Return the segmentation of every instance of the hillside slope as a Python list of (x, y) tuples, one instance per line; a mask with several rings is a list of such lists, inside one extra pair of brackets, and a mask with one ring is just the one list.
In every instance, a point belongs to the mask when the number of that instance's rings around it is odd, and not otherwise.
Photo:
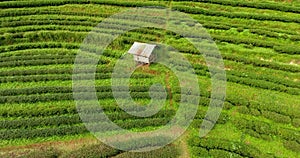
[[(226, 99), (222, 113), (214, 129), (204, 138), (198, 138), (199, 127), (208, 107), (211, 89), (210, 75), (203, 56), (190, 47), (186, 40), (179, 36), (160, 29), (146, 28), (131, 31), (116, 39), (109, 47), (103, 55), (97, 68), (96, 79), (96, 88), (99, 99), (109, 117), (119, 125), (131, 130), (153, 130), (167, 123), (174, 115), (178, 101), (179, 92), (175, 90), (177, 82), (172, 76), (167, 78), (167, 70), (154, 64), (149, 67), (141, 67), (132, 75), (130, 80), (132, 95), (138, 103), (144, 104), (148, 103), (150, 98), (147, 92), (152, 84), (157, 82), (166, 86), (171, 84), (172, 96), (171, 101), (166, 102), (165, 109), (150, 118), (137, 119), (128, 115), (118, 107), (109, 88), (112, 69), (117, 60), (125, 53), (134, 41), (148, 42), (158, 40), (179, 50), (193, 65), (201, 87), (201, 97), (199, 109), (196, 118), (189, 129), (189, 135), (186, 140), (191, 157), (211, 156), (218, 157), (299, 157), (300, 143), (300, 3), (296, 1), (288, 2), (267, 1), (263, 2), (255, 0), (247, 1), (211, 0), (204, 0), (200, 2), (178, 1), (136, 1), (88, 0), (51, 0), (47, 1), (37, 0), (19, 1), (0, 1), (0, 19), (1, 23), (0, 37), (0, 150), (3, 155), (9, 157), (16, 151), (23, 155), (28, 150), (54, 146), (63, 152), (71, 152), (55, 145), (45, 145), (44, 142), (57, 142), (83, 139), (82, 144), (96, 141), (83, 124), (77, 112), (72, 94), (72, 80), (73, 66), (77, 52), (86, 36), (96, 25), (109, 16), (129, 8), (148, 6), (162, 6), (186, 13), (203, 25), (216, 43), (222, 55), (226, 69), (227, 81)], [(158, 151), (167, 153), (181, 146), (176, 143)], [(133, 155), (110, 149), (106, 149), (113, 155), (120, 154), (119, 157), (129, 157)], [(112, 23), (111, 28), (102, 29), (103, 33), (110, 33), (122, 28)], [(174, 152), (172, 156), (177, 157), (179, 152)]]

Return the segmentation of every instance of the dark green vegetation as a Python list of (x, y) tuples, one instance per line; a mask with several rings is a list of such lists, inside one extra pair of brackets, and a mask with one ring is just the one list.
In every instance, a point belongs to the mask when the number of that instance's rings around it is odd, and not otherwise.
[(99, 144), (95, 144), (85, 145), (83, 146), (78, 149), (63, 153), (62, 151), (53, 148), (43, 149), (37, 149), (29, 152), (23, 155), (22, 156), (22, 157), (27, 158), (37, 157), (42, 158), (54, 158), (58, 157), (65, 158), (88, 158), (92, 157), (93, 158), (95, 157), (100, 158), (113, 157), (122, 158), (126, 157), (137, 158), (143, 157), (147, 158), (164, 157), (177, 157), (179, 154), (176, 147), (172, 145), (165, 146), (164, 148), (159, 149), (147, 152), (140, 153), (128, 152), (121, 151), (108, 146), (104, 144), (98, 143)]
[[(96, 89), (99, 100), (109, 118), (122, 127), (135, 131), (144, 131), (156, 129), (165, 124), (174, 116), (180, 97), (180, 91), (173, 74), (155, 64), (149, 67), (141, 67), (131, 76), (130, 85), (131, 95), (137, 103), (145, 104), (149, 102), (150, 97), (148, 93), (149, 87), (154, 83), (160, 83), (166, 87), (166, 91), (170, 90), (164, 110), (148, 118), (137, 118), (126, 113), (118, 108), (111, 91), (111, 74), (114, 64), (128, 49), (134, 41), (146, 42), (157, 41), (170, 45), (179, 50), (191, 63), (199, 79), (201, 99), (197, 114), (189, 129), (188, 148), (191, 157), (297, 157), (300, 153), (300, 53), (300, 3), (296, 1), (292, 3), (269, 1), (262, 2), (257, 0), (245, 1), (214, 0), (176, 1), (169, 3), (165, 1), (124, 1), (102, 0), (38, 0), (18, 1), (0, 1), (0, 19), (1, 23), (0, 34), (0, 140), (1, 150), (11, 146), (18, 148), (18, 146), (43, 142), (63, 140), (89, 136), (88, 132), (77, 113), (72, 94), (72, 81), (73, 65), (77, 52), (86, 35), (99, 23), (105, 18), (127, 8), (143, 6), (163, 6), (187, 13), (204, 26), (216, 42), (224, 60), (227, 77), (227, 95), (223, 110), (215, 128), (204, 138), (198, 138), (198, 130), (204, 117), (209, 104), (211, 87), (209, 71), (201, 52), (196, 51), (181, 37), (171, 32), (152, 28), (145, 28), (131, 31), (116, 39), (103, 54), (98, 64), (96, 76)], [(105, 156), (130, 157), (177, 157), (179, 153), (179, 147), (172, 145), (146, 154), (128, 153), (116, 150), (100, 144), (87, 146), (71, 151), (66, 152), (56, 149), (41, 149), (28, 153), (27, 157), (33, 157), (38, 154), (47, 157), (56, 157), (93, 156), (93, 154)], [(102, 29), (103, 33), (110, 33), (120, 30), (122, 26), (112, 24), (110, 28)]]

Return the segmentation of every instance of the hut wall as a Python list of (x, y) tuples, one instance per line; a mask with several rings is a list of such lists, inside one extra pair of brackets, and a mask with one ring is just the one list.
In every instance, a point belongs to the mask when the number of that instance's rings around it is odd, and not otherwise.
[(134, 55), (134, 60), (138, 62), (149, 63), (150, 63), (149, 60), (150, 59), (142, 56)]

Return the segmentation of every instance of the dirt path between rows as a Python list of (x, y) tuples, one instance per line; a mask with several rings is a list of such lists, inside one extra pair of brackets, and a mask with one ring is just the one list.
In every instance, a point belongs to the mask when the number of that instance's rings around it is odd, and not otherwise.
[(190, 158), (190, 156), (187, 142), (188, 136), (188, 131), (186, 131), (181, 137), (179, 141), (179, 146), (182, 152), (180, 156), (180, 158)]
[(169, 72), (166, 74), (165, 81), (167, 88), (169, 96), (169, 101), (170, 107), (173, 107), (172, 96), (171, 88), (169, 82), (170, 78), (169, 80), (170, 76)]

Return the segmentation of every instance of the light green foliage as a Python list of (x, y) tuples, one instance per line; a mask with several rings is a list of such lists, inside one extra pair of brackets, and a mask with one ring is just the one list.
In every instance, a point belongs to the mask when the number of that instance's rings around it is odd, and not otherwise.
[[(154, 130), (164, 125), (173, 118), (181, 98), (180, 93), (187, 93), (187, 89), (180, 89), (178, 79), (171, 70), (159, 64), (152, 64), (148, 67), (144, 66), (134, 71), (130, 79), (131, 96), (136, 103), (143, 105), (150, 103), (149, 88), (152, 84), (159, 83), (164, 86), (167, 93), (167, 100), (161, 111), (157, 114), (148, 118), (139, 119), (126, 113), (118, 107), (111, 90), (111, 75), (115, 64), (130, 47), (134, 41), (147, 42), (157, 42), (172, 46), (185, 56), (190, 62), (198, 77), (200, 93), (200, 102), (196, 117), (189, 129), (188, 145), (190, 157), (295, 157), (299, 156), (300, 114), (300, 77), (300, 5), (299, 1), (286, 2), (271, 0), (264, 1), (254, 0), (243, 1), (217, 0), (187, 1), (138, 1), (128, 0), (124, 1), (106, 0), (16, 0), (0, 2), (0, 20), (1, 24), (0, 33), (0, 137), (1, 147), (36, 143), (37, 142), (65, 140), (90, 137), (78, 114), (72, 93), (72, 83), (73, 65), (77, 52), (86, 36), (96, 25), (109, 16), (132, 7), (145, 7), (150, 6), (171, 7), (175, 10), (187, 13), (204, 26), (216, 43), (224, 61), (227, 78), (227, 92), (223, 110), (212, 131), (204, 138), (199, 138), (198, 133), (203, 119), (210, 104), (211, 86), (210, 73), (203, 56), (203, 52), (210, 52), (210, 48), (203, 48), (202, 52), (198, 52), (187, 39), (173, 32), (155, 28), (140, 28), (121, 35), (104, 50), (103, 55), (99, 60), (95, 75), (95, 87), (100, 104), (109, 118), (120, 126), (133, 131), (147, 131)], [(24, 157), (106, 157), (110, 156), (123, 157), (178, 157), (180, 154), (178, 149), (180, 145), (175, 143), (157, 150), (145, 153), (137, 153), (125, 152), (110, 148), (102, 144), (97, 144), (66, 152), (54, 149), (33, 150)], [(128, 25), (133, 25), (124, 18), (119, 24), (112, 23), (109, 28), (101, 28), (99, 33), (104, 34), (118, 33)], [(178, 70), (187, 71), (179, 65), (184, 64), (175, 60), (171, 62)], [(144, 24), (143, 18), (134, 25)], [(160, 18), (151, 20), (160, 23)], [(96, 46), (92, 51), (101, 51)], [(204, 45), (209, 43), (198, 42)], [(107, 124), (103, 122), (103, 128)]]

